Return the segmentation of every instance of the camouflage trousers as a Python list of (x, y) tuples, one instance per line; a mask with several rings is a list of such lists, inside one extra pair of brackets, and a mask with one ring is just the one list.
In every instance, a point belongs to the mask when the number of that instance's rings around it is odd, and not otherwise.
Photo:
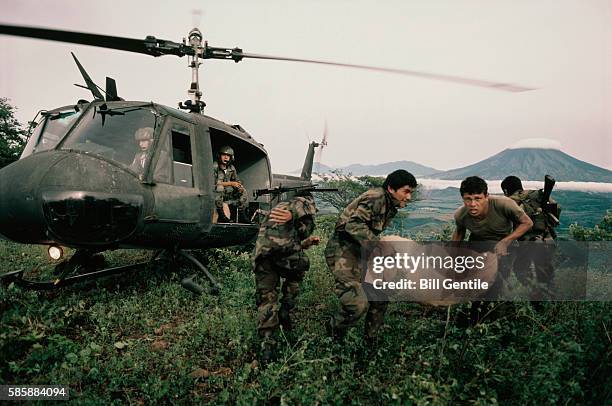
[(326, 248), (325, 254), (327, 264), (335, 279), (335, 293), (340, 302), (341, 308), (333, 317), (331, 322), (334, 329), (345, 330), (356, 324), (366, 311), (365, 334), (366, 338), (374, 338), (384, 323), (384, 316), (389, 302), (383, 301), (369, 301), (362, 284), (362, 273), (360, 248), (354, 244), (343, 243), (337, 236), (332, 236)]
[[(285, 257), (275, 258), (270, 256), (256, 259), (254, 271), (256, 280), (256, 302), (258, 310), (258, 318), (257, 329), (260, 337), (269, 338), (277, 330), (281, 319), (290, 320), (294, 319), (294, 311), (301, 281), (309, 267), (308, 258), (302, 253)], [(282, 279), (282, 295), (279, 301), (279, 285)]]
[(246, 192), (230, 186), (224, 187), (218, 186), (215, 195), (215, 207), (220, 210), (223, 206), (223, 202), (230, 201), (237, 201), (239, 209), (243, 209), (246, 208), (247, 199)]

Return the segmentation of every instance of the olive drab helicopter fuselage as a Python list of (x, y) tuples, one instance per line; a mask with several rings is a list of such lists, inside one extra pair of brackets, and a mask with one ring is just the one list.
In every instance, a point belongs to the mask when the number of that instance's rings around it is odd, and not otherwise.
[[(220, 224), (216, 220), (215, 200), (219, 191), (213, 167), (221, 147), (230, 146), (235, 154), (234, 165), (247, 197), (248, 217), (264, 212), (276, 201), (288, 198), (299, 188), (312, 190), (311, 174), (317, 142), (310, 143), (301, 176), (273, 175), (267, 151), (239, 125), (230, 125), (204, 115), (198, 73), (203, 60), (220, 59), (238, 62), (244, 59), (261, 59), (311, 63), (392, 73), (515, 92), (532, 90), (522, 86), (415, 71), (246, 53), (239, 49), (210, 47), (197, 28), (191, 30), (188, 37), (179, 43), (147, 36), (144, 40), (51, 29), (0, 24), (0, 35), (10, 35), (102, 47), (158, 57), (163, 55), (188, 56), (192, 77), (188, 90), (189, 100), (179, 104), (180, 110), (149, 102), (126, 101), (118, 96), (115, 81), (107, 76), (105, 97), (74, 55), (74, 59), (86, 85), (94, 98), (91, 102), (80, 100), (76, 104), (45, 111), (29, 139), (20, 160), (0, 169), (0, 235), (21, 243), (49, 245), (50, 256), (60, 257), (61, 246), (77, 248), (73, 256), (55, 267), (55, 281), (37, 282), (24, 279), (21, 271), (14, 271), (0, 276), (30, 288), (50, 289), (87, 279), (137, 268), (143, 264), (103, 269), (93, 266), (96, 254), (109, 249), (124, 248), (159, 249), (157, 257), (176, 259), (181, 256), (201, 269), (216, 287), (216, 282), (201, 263), (185, 250), (195, 248), (223, 247), (250, 242), (255, 236), (259, 225), (245, 221)], [(182, 282), (189, 289), (200, 293), (203, 289), (189, 278)], [(146, 149), (139, 145), (139, 134), (153, 135)]]
[[(126, 101), (106, 102), (101, 101), (60, 108), (47, 112), (30, 138), (21, 160), (1, 170), (0, 233), (18, 242), (104, 249), (123, 247), (163, 248), (173, 246), (184, 248), (200, 248), (224, 246), (242, 243), (253, 237), (258, 226), (252, 224), (215, 224), (214, 200), (216, 195), (213, 168), (217, 150), (222, 146), (231, 145), (237, 158), (234, 163), (247, 192), (271, 187), (273, 181), (268, 157), (264, 148), (239, 126), (231, 126), (204, 115), (184, 112), (152, 103)], [(139, 151), (134, 132), (143, 127), (154, 128), (153, 141), (142, 172), (130, 165)], [(252, 210), (269, 205), (269, 196), (249, 197)]]
[[(183, 249), (222, 247), (247, 243), (257, 235), (258, 223), (217, 223), (215, 205), (217, 190), (213, 167), (222, 146), (231, 146), (235, 155), (234, 164), (248, 199), (248, 215), (254, 217), (259, 212), (267, 210), (281, 195), (261, 194), (274, 188), (308, 186), (316, 143), (310, 144), (301, 176), (273, 175), (267, 153), (262, 144), (258, 143), (239, 125), (230, 125), (199, 113), (190, 113), (149, 102), (119, 101), (94, 101), (46, 111), (30, 137), (19, 161), (0, 170), (0, 234), (16, 242), (78, 248), (73, 260), (82, 266), (96, 253), (115, 248), (140, 248), (166, 250), (180, 253), (203, 269), (201, 264)], [(138, 142), (133, 135), (139, 128), (153, 128), (153, 139), (142, 168), (133, 166), (134, 157), (140, 154)], [(28, 287), (45, 289), (88, 278), (81, 277), (67, 277), (52, 283), (38, 283), (12, 278)], [(121, 272), (123, 268), (88, 273), (92, 277)], [(194, 286), (193, 281), (186, 281), (187, 287)]]

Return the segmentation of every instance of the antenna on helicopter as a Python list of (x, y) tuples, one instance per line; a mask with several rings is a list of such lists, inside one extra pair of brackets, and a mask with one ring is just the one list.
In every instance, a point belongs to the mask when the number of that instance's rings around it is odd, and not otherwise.
[(106, 90), (103, 89), (94, 82), (89, 75), (76, 56), (72, 51), (71, 54), (78, 68), (86, 83), (86, 86), (75, 84), (75, 86), (87, 89), (89, 89), (96, 100), (103, 100), (105, 99), (100, 91), (104, 92), (106, 95), (106, 101), (123, 101), (124, 99), (120, 98), (117, 93), (116, 81), (112, 78), (106, 76)]
[(323, 137), (320, 143), (319, 144), (319, 148), (317, 151), (315, 161), (316, 165), (316, 169), (315, 173), (319, 173), (321, 164), (323, 150), (326, 145), (327, 147), (328, 131), (327, 120), (325, 120), (325, 123)]
[[(202, 93), (199, 87), (199, 73), (198, 71), (201, 64), (199, 61), (199, 50), (201, 47), (203, 37), (199, 29), (193, 28), (189, 34), (189, 44), (194, 50), (193, 54), (188, 55), (189, 65), (188, 65), (192, 70), (192, 81), (188, 90), (189, 99), (184, 103), (180, 102), (178, 106), (181, 109), (188, 110), (193, 113), (200, 113), (206, 105), (201, 99)], [(187, 45), (184, 37), (183, 44)]]
[(73, 52), (71, 54), (84, 80), (85, 80), (86, 86), (77, 85), (78, 87), (82, 87), (86, 88), (90, 90), (95, 99), (100, 100), (104, 100), (104, 96), (100, 93), (99, 86), (96, 85), (91, 78), (82, 65)]

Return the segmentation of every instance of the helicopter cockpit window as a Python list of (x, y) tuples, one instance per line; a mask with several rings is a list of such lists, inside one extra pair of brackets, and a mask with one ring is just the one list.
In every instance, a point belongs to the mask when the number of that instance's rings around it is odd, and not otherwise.
[(64, 136), (78, 117), (79, 117), (82, 111), (76, 111), (72, 108), (65, 111), (57, 111), (44, 113), (42, 119), (38, 124), (30, 137), (22, 154), (21, 159), (35, 153), (53, 149)]
[(133, 171), (142, 173), (151, 154), (156, 123), (156, 113), (149, 107), (139, 107), (131, 106), (119, 107), (95, 106), (94, 109), (90, 109), (74, 130), (61, 145), (62, 149), (76, 150), (98, 155), (128, 167)]
[(174, 173), (174, 184), (178, 186), (193, 187), (192, 153), (191, 150), (189, 131), (185, 126), (178, 124), (173, 124), (171, 135), (172, 141), (173, 171)]

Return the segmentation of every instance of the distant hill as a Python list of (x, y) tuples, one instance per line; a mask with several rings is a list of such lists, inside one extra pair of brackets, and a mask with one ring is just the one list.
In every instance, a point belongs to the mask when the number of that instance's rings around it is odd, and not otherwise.
[[(370, 165), (354, 164), (343, 167), (332, 167), (322, 164), (319, 166), (315, 163), (313, 167), (313, 172), (324, 173), (329, 173), (334, 170), (339, 170), (346, 174), (351, 174), (355, 176), (371, 175), (374, 176), (386, 176), (391, 172), (398, 169), (404, 169), (416, 176), (428, 176), (440, 172), (439, 170), (409, 161), (397, 161), (374, 165)], [(295, 171), (298, 173), (301, 171)]]
[[(316, 173), (329, 173), (333, 171), (335, 169), (331, 167), (324, 164), (320, 164), (314, 163), (313, 166), (313, 172)], [(295, 172), (297, 173), (301, 173), (301, 169), (297, 171)]]
[(557, 149), (527, 148), (518, 148), (516, 149), (507, 149), (495, 155), (476, 163), (465, 167), (437, 173), (431, 176), (436, 179), (459, 180), (471, 176), (479, 176), (488, 180), (500, 180), (509, 175), (514, 175), (524, 180), (542, 180), (545, 174), (550, 174), (558, 181), (572, 181), (612, 183), (612, 171), (591, 164), (577, 159)]

